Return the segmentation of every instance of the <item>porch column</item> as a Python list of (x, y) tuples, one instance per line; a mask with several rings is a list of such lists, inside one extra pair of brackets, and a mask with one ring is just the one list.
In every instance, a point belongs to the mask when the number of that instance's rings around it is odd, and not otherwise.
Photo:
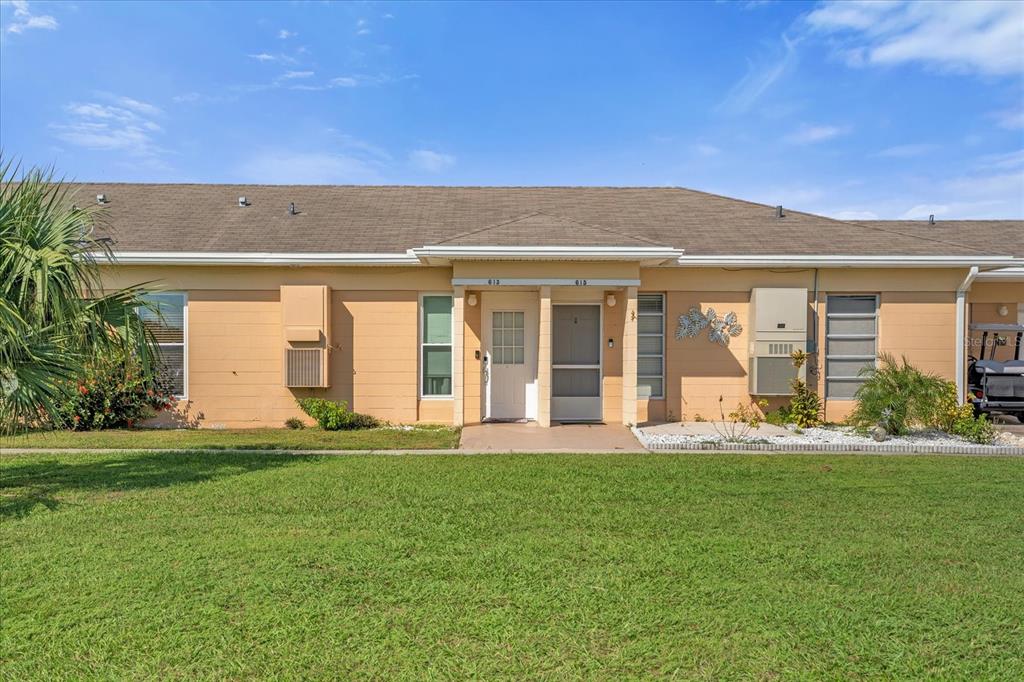
[(552, 314), (550, 286), (541, 286), (539, 294), (540, 308), (539, 312), (538, 335), (538, 406), (537, 424), (542, 427), (549, 427), (551, 423), (550, 414), (551, 384), (551, 368), (552, 356), (551, 337)]
[(638, 318), (637, 287), (631, 286), (626, 288), (625, 305), (625, 318), (622, 339), (622, 423), (628, 425), (635, 425), (637, 421), (637, 332)]
[(464, 312), (465, 290), (464, 286), (454, 286), (452, 324), (453, 328), (452, 349), (453, 365), (452, 374), (453, 413), (453, 425), (457, 427), (462, 426), (464, 422), (464, 367), (465, 363), (464, 354)]

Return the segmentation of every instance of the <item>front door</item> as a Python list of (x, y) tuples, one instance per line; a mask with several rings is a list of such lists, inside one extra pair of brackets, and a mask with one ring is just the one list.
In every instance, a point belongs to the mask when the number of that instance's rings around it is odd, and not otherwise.
[(551, 418), (558, 421), (599, 421), (602, 417), (601, 379), (601, 306), (597, 304), (557, 304), (552, 307), (552, 381)]
[(486, 292), (484, 296), (483, 365), (485, 392), (485, 418), (499, 420), (535, 419), (537, 415), (537, 316), (539, 303), (535, 294), (515, 292)]

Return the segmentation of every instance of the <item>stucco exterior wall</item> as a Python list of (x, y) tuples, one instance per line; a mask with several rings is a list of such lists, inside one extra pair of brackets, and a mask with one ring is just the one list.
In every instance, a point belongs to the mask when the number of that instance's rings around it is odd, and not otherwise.
[[(640, 292), (666, 293), (666, 375), (664, 400), (638, 400), (637, 421), (719, 418), (719, 395), (726, 413), (751, 399), (748, 390), (749, 297), (754, 286), (814, 288), (814, 271), (640, 268), (634, 263), (505, 263), (462, 263), (453, 268), (334, 268), (121, 266), (107, 269), (105, 282), (114, 287), (154, 281), (167, 290), (186, 291), (189, 297), (188, 370), (189, 404), (182, 404), (178, 422), (208, 427), (280, 427), (288, 417), (302, 416), (295, 403), (296, 396), (315, 395), (348, 402), (352, 408), (397, 423), (421, 421), (452, 423), (454, 400), (419, 400), (419, 295), (452, 291), (452, 277), (532, 277), (641, 279)], [(826, 296), (830, 293), (876, 293), (880, 295), (878, 350), (906, 357), (921, 368), (952, 379), (955, 354), (955, 289), (966, 273), (966, 269), (849, 269), (818, 271), (818, 346), (824, 348)], [(331, 351), (329, 389), (287, 389), (281, 382), (282, 347), (280, 285), (317, 284), (331, 287)], [(620, 422), (623, 412), (623, 333), (626, 323), (625, 289), (551, 288), (552, 301), (601, 300), (603, 315), (603, 417), (608, 422)], [(745, 331), (725, 349), (703, 338), (675, 340), (676, 319), (694, 305), (736, 314)], [(481, 376), (476, 351), (481, 350), (481, 306), (464, 306), (463, 343), (463, 420), (473, 424), (481, 419)], [(1013, 310), (1024, 297), (1024, 284), (977, 283), (970, 296), (972, 320), (987, 321), (1002, 302)], [(827, 419), (842, 420), (854, 404), (830, 399), (826, 404)], [(808, 378), (823, 391), (822, 360)], [(617, 296), (617, 306), (607, 306), (607, 295)], [(808, 298), (809, 322), (813, 322), (813, 301)], [(464, 294), (486, 294), (469, 286)]]
[[(975, 282), (968, 295), (969, 313), (969, 322), (974, 323), (1003, 324), (1024, 323), (1024, 319), (1019, 321), (1018, 314), (1020, 304), (1024, 303), (1024, 282)], [(989, 334), (985, 357), (1003, 361), (1013, 359), (1015, 339), (1012, 334), (1002, 334), (1007, 341), (1005, 346), (994, 345), (994, 334)], [(969, 338), (968, 354), (978, 357), (981, 352), (982, 332), (971, 332)], [(1006, 307), (1006, 316), (1000, 315), (999, 309)]]

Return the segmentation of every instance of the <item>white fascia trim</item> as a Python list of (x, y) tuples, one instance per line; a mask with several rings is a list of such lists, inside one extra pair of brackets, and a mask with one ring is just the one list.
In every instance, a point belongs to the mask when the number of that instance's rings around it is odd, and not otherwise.
[(873, 256), (837, 255), (812, 255), (808, 256), (776, 255), (753, 256), (749, 255), (724, 255), (720, 256), (680, 256), (676, 264), (683, 266), (710, 267), (907, 267), (959, 267), (981, 266), (992, 267), (1011, 266), (1020, 262), (1008, 256), (911, 256), (895, 255)]
[(995, 270), (980, 272), (975, 279), (982, 280), (997, 280), (1020, 281), (1024, 281), (1024, 267), (1008, 267)]
[(410, 266), (421, 264), (420, 260), (410, 252), (389, 254), (375, 253), (284, 253), (262, 252), (114, 252), (113, 264), (212, 265), (274, 265), (291, 266), (314, 265), (365, 265), (369, 266), (400, 265)]
[(549, 246), (526, 246), (508, 247), (486, 246), (427, 246), (411, 250), (420, 259), (467, 260), (497, 259), (562, 260), (570, 259), (591, 260), (660, 260), (677, 259), (682, 256), (684, 250), (665, 247)]

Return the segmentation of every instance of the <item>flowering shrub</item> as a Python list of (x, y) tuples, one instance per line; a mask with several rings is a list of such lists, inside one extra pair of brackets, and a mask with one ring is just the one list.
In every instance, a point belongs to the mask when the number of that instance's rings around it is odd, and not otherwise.
[(348, 409), (347, 402), (341, 401), (337, 402), (319, 398), (304, 398), (297, 401), (300, 408), (318, 423), (319, 427), (324, 430), (344, 430), (376, 427), (380, 425), (380, 421), (371, 416), (353, 412)]
[(49, 416), (50, 427), (76, 430), (92, 430), (118, 428), (132, 428), (137, 422), (153, 416), (159, 411), (171, 409), (175, 402), (174, 398), (159, 381), (147, 375), (137, 361), (122, 354), (106, 358), (97, 358), (85, 366), (85, 373), (75, 381), (71, 382), (73, 389), (65, 400), (59, 404), (57, 413)]

